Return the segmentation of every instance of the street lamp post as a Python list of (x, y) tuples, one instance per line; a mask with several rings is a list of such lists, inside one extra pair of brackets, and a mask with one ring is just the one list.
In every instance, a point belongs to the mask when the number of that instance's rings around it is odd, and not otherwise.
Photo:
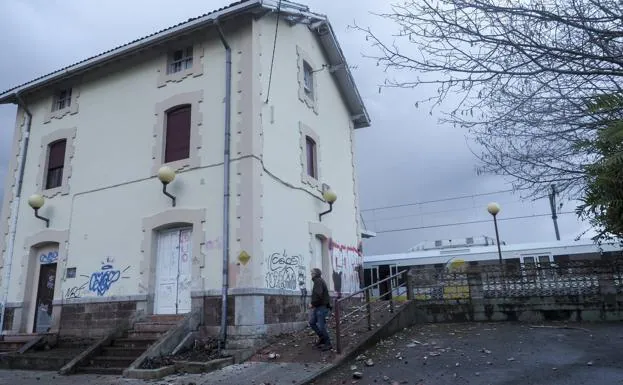
[(500, 265), (502, 265), (502, 256), (500, 242), (499, 238), (499, 234), (497, 222), (497, 215), (500, 211), (501, 209), (499, 204), (495, 202), (493, 202), (488, 204), (487, 209), (487, 210), (493, 217), (495, 229), (496, 239), (497, 244), (499, 261)]

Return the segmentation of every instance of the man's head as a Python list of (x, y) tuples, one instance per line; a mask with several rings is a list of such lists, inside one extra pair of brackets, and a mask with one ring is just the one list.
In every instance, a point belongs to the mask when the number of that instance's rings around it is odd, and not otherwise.
[(312, 278), (321, 277), (321, 270), (317, 268), (314, 268), (311, 270)]

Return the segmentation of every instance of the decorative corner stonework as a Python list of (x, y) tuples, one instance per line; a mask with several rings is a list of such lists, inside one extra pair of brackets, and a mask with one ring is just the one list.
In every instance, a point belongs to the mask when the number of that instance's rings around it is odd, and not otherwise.
[(356, 164), (355, 137), (355, 133), (354, 122), (349, 118), (349, 137), (350, 141), (351, 163), (353, 184), (354, 202), (355, 217), (355, 221), (357, 228), (357, 234), (358, 244), (362, 241), (361, 230), (360, 232), (361, 226), (359, 203), (359, 183), (358, 176), (356, 170)]
[(13, 142), (4, 184), (4, 196), (0, 212), (2, 214), (0, 226), (1, 231), (0, 236), (0, 259), (3, 266), (5, 262), (2, 258), (6, 248), (6, 239), (9, 233), (10, 226), (9, 223), (11, 215), (11, 207), (15, 198), (13, 188), (17, 182), (16, 177), (21, 140), (24, 140), (23, 135), (23, 128), (25, 127), (26, 115), (22, 109), (18, 107), (13, 138)]
[[(205, 47), (201, 42), (193, 44), (193, 62), (192, 67), (175, 73), (170, 74), (168, 73), (169, 59), (172, 50), (169, 50), (164, 54), (158, 69), (157, 88), (165, 87), (169, 83), (177, 83), (182, 81), (186, 78), (191, 76), (196, 77), (202, 76), (204, 72), (204, 63)], [(175, 48), (179, 49), (184, 45), (179, 46)]]
[(156, 120), (153, 131), (153, 140), (152, 157), (153, 161), (151, 173), (153, 177), (157, 174), (158, 169), (164, 165), (165, 131), (166, 114), (171, 108), (183, 105), (191, 105), (191, 122), (190, 151), (189, 158), (167, 163), (165, 164), (177, 171), (189, 168), (195, 168), (200, 166), (200, 158), (199, 151), (202, 146), (201, 127), (203, 124), (203, 114), (200, 107), (203, 100), (203, 90), (177, 94), (157, 104), (155, 108), (155, 116)]
[[(321, 185), (321, 162), (320, 139), (318, 134), (308, 126), (301, 122), (299, 122), (300, 140), (300, 151), (301, 173), (301, 179), (302, 183), (320, 191)], [(307, 154), (306, 137), (313, 139), (316, 145), (316, 178), (310, 176), (307, 172)]]
[(312, 76), (313, 84), (313, 90), (311, 98), (305, 90), (305, 78), (304, 63), (307, 63), (312, 69), (316, 68), (310, 57), (301, 47), (297, 45), (297, 56), (298, 78), (299, 89), (298, 91), (299, 99), (303, 102), (317, 114), (318, 114), (318, 87), (317, 76)]
[(78, 101), (80, 94), (80, 88), (77, 86), (71, 86), (71, 99), (70, 106), (52, 112), (53, 105), (55, 102), (55, 97), (56, 96), (52, 95), (50, 103), (44, 118), (43, 124), (48, 123), (53, 119), (62, 119), (64, 116), (69, 114), (74, 115), (79, 112), (79, 105)]
[[(47, 198), (52, 198), (58, 194), (65, 195), (69, 194), (70, 186), (70, 182), (72, 171), (72, 162), (75, 152), (75, 147), (74, 143), (77, 133), (77, 128), (70, 128), (57, 130), (43, 137), (40, 144), (38, 173), (36, 183), (36, 191)], [(62, 139), (66, 139), (66, 145), (63, 172), (63, 177), (61, 186), (50, 189), (45, 189), (45, 185), (48, 163), (48, 146), (54, 142)]]

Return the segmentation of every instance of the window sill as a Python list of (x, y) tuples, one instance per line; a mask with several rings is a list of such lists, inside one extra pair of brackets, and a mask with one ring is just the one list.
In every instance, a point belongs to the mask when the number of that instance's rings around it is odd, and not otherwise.
[(66, 195), (64, 192), (66, 185), (62, 185), (57, 187), (46, 189), (41, 190), (41, 195), (49, 199), (54, 197), (59, 194)]

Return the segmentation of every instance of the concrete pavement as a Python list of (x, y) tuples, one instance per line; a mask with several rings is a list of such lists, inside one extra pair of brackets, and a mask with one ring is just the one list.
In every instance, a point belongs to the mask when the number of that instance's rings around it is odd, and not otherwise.
[(601, 385), (623, 384), (623, 361), (620, 356), (623, 349), (623, 324), (618, 323), (606, 324), (571, 325), (577, 329), (563, 329), (560, 324), (539, 325), (544, 327), (507, 323), (490, 324), (453, 324), (416, 326), (401, 332), (364, 353), (375, 365), (367, 368), (364, 361), (353, 359), (326, 377), (313, 383), (317, 385), (352, 384), (353, 372), (358, 370), (364, 376), (356, 382), (363, 384), (395, 384), (436, 385), (452, 384), (531, 385), (578, 385), (582, 384)]

